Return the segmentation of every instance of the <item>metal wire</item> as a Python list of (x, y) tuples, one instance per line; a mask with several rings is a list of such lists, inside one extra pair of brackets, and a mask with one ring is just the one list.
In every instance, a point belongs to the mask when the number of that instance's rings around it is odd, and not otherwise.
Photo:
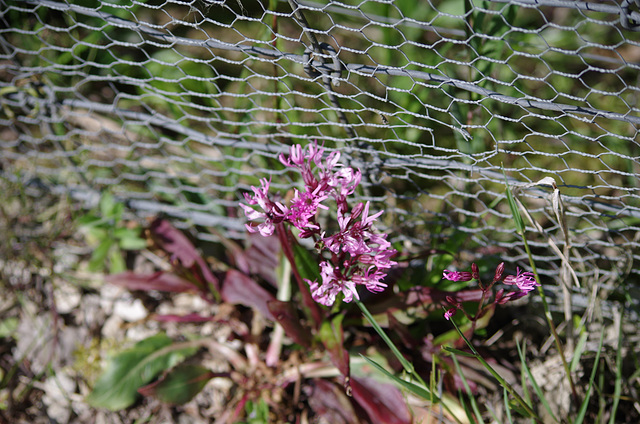
[[(556, 0), (414, 1), (245, 1), (161, 0), (146, 3), (128, 0), (86, 2), (0, 0), (0, 172), (3, 178), (30, 180), (83, 202), (96, 202), (102, 190), (112, 190), (138, 218), (164, 213), (205, 240), (216, 239), (205, 227), (215, 227), (228, 237), (242, 237), (243, 226), (236, 207), (241, 193), (266, 175), (283, 193), (297, 183), (278, 163), (276, 156), (290, 145), (318, 139), (329, 149), (341, 149), (343, 161), (360, 168), (365, 176), (361, 197), (387, 210), (382, 227), (409, 250), (441, 245), (458, 252), (460, 262), (505, 260), (514, 266), (527, 258), (505, 202), (505, 183), (511, 185), (544, 232), (529, 224), (526, 231), (543, 276), (560, 280), (562, 261), (551, 245), (570, 252), (569, 260), (581, 280), (615, 289), (615, 282), (640, 276), (640, 164), (640, 88), (640, 14), (637, 1), (580, 2)], [(564, 237), (550, 197), (554, 190), (547, 184), (535, 184), (551, 176), (561, 193), (570, 237)]]

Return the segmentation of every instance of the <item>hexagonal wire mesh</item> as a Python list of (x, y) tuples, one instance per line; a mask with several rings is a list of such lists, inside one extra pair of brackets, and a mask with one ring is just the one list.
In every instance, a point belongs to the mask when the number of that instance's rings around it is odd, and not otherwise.
[[(527, 234), (540, 270), (549, 280), (563, 274), (559, 251), (566, 254), (579, 279), (607, 285), (630, 273), (637, 279), (640, 241), (639, 142), (640, 15), (637, 1), (494, 0), (490, 1), (455, 0), (347, 0), (322, 3), (294, 0), (188, 0), (36, 1), (1, 0), (0, 65), (2, 176), (21, 179), (84, 199), (109, 186), (139, 217), (164, 213), (186, 226), (198, 226), (202, 239), (213, 238), (205, 227), (214, 227), (231, 237), (242, 237), (243, 218), (237, 216), (238, 190), (248, 190), (258, 177), (269, 177), (282, 192), (296, 184), (275, 159), (288, 145), (319, 139), (330, 149), (341, 149), (343, 161), (364, 170), (363, 196), (386, 209), (384, 224), (394, 239), (408, 247), (447, 246), (472, 259), (486, 254), (515, 263), (527, 258), (505, 202), (505, 173), (543, 232), (528, 223)], [(563, 197), (568, 235), (565, 239), (551, 200), (551, 186), (531, 184), (551, 176)]]

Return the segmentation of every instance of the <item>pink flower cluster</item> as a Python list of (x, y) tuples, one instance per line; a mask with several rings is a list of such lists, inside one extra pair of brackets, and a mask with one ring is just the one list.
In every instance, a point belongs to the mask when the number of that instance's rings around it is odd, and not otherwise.
[[(518, 299), (526, 295), (540, 285), (537, 281), (533, 273), (528, 271), (521, 271), (518, 267), (515, 275), (508, 275), (503, 278), (504, 266), (504, 262), (499, 264), (495, 271), (493, 281), (488, 285), (483, 285), (480, 280), (478, 268), (476, 264), (472, 264), (472, 272), (465, 271), (463, 272), (445, 270), (443, 273), (443, 278), (452, 281), (466, 281), (477, 280), (483, 293), (483, 301), (485, 296), (495, 284), (501, 282), (507, 285), (515, 285), (519, 290), (506, 293), (504, 289), (498, 290), (493, 301), (494, 304), (504, 304), (510, 301)], [(452, 307), (445, 312), (444, 317), (448, 320), (460, 309), (462, 305), (451, 297), (447, 297), (447, 301)]]
[[(280, 160), (285, 166), (296, 168), (301, 174), (305, 187), (301, 190), (295, 189), (292, 200), (287, 205), (271, 200), (268, 193), (270, 181), (261, 179), (261, 188), (252, 187), (254, 195), (244, 194), (247, 204), (240, 204), (249, 220), (256, 222), (245, 224), (249, 232), (258, 232), (264, 236), (272, 235), (277, 224), (288, 222), (300, 231), (299, 238), (314, 238), (316, 247), (324, 256), (319, 265), (321, 281), (304, 280), (309, 284), (313, 300), (327, 306), (333, 305), (339, 293), (343, 293), (345, 302), (351, 302), (355, 296), (359, 300), (356, 285), (364, 285), (370, 292), (379, 292), (388, 286), (383, 281), (389, 268), (397, 263), (390, 259), (397, 252), (386, 239), (386, 234), (377, 234), (373, 224), (383, 211), (369, 215), (369, 203), (360, 203), (350, 209), (346, 198), (353, 194), (361, 179), (361, 171), (339, 164), (340, 153), (336, 151), (324, 158), (324, 149), (313, 142), (306, 150), (299, 145), (292, 146), (288, 156), (280, 154)], [(336, 201), (338, 230), (335, 234), (327, 235), (316, 221), (317, 209), (329, 209), (323, 202), (331, 197)], [(259, 206), (259, 211), (250, 206)]]

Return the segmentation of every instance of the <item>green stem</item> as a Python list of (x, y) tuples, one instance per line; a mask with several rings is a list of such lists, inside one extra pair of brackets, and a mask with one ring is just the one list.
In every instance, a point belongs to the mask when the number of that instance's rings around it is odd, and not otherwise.
[(538, 422), (542, 422), (538, 416), (528, 403), (517, 393), (513, 387), (496, 372), (482, 357), (471, 343), (464, 335), (453, 320), (450, 320), (475, 357), (498, 381), (502, 387), (506, 389), (526, 411), (532, 418)]
[(427, 387), (423, 380), (415, 371), (413, 366), (401, 353), (395, 345), (378, 324), (363, 303), (359, 299), (354, 299), (355, 302), (361, 310), (366, 318), (377, 332), (379, 336), (383, 339), (397, 359), (398, 359), (407, 373), (416, 379), (419, 383), (425, 387)]
[[(564, 350), (551, 315), (547, 301), (542, 286), (538, 286), (538, 292), (542, 301), (545, 316), (551, 332), (553, 336), (556, 347), (560, 356), (571, 388), (573, 399), (578, 403), (578, 394), (573, 380), (571, 374), (570, 369), (564, 354)], [(523, 231), (520, 234), (523, 240), (524, 247), (529, 259), (530, 265), (537, 281), (541, 281), (526, 238)]]
[[(503, 166), (502, 170), (505, 180), (507, 200), (513, 216), (517, 234), (522, 238), (525, 249), (529, 259), (530, 265), (537, 281), (541, 281), (536, 268), (534, 260), (525, 235), (525, 226), (521, 216), (507, 180), (506, 173)], [(545, 295), (541, 285), (539, 285), (538, 292), (542, 301), (546, 319), (554, 339), (555, 344), (562, 361), (571, 389), (574, 401), (578, 402), (577, 392), (571, 374), (569, 366), (566, 360), (561, 342), (555, 326), (553, 322)], [(520, 206), (524, 208), (521, 203)]]

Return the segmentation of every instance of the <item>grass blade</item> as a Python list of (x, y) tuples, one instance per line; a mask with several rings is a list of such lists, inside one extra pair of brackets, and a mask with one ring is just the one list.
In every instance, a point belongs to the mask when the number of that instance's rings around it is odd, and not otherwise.
[(618, 339), (618, 347), (616, 355), (616, 376), (614, 386), (613, 402), (610, 413), (610, 417), (609, 424), (614, 424), (617, 410), (619, 403), (621, 395), (622, 383), (622, 338), (623, 330), (622, 326), (623, 322), (623, 313), (624, 309), (622, 307), (619, 318)]
[(589, 379), (589, 383), (586, 394), (580, 408), (578, 415), (575, 420), (573, 424), (581, 424), (583, 421), (586, 414), (596, 374), (604, 340), (604, 326), (601, 332), (599, 344), (591, 374)]
[[(458, 375), (462, 381), (468, 398), (470, 402), (472, 410), (476, 417), (476, 421), (479, 423), (483, 422), (482, 415), (479, 410), (475, 398), (472, 394), (471, 390), (458, 361), (455, 353), (451, 352), (451, 358), (453, 359), (455, 368)], [(466, 403), (461, 400), (461, 404), (466, 406)], [(473, 422), (473, 418), (474, 417), (470, 416), (470, 421)], [(467, 415), (471, 415), (470, 411), (468, 411)], [(467, 409), (465, 406), (465, 410)]]
[[(517, 348), (519, 356), (521, 360), (521, 365), (538, 398), (555, 422), (560, 422), (553, 413), (541, 389), (537, 383), (528, 366), (526, 360), (524, 353), (524, 346), (521, 348), (520, 344), (516, 343)], [(525, 386), (523, 383), (523, 387)]]

